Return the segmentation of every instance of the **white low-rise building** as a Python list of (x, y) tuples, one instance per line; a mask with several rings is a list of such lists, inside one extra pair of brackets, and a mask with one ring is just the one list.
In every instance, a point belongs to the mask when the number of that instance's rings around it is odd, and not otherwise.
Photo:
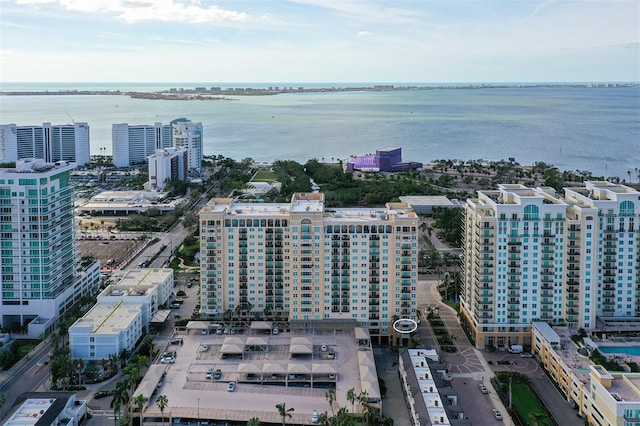
[(144, 325), (142, 318), (142, 303), (126, 303), (122, 300), (118, 302), (98, 303), (86, 314), (72, 325), (69, 330), (69, 337), (72, 359), (80, 359), (93, 361), (109, 359), (110, 355), (119, 355), (124, 349), (131, 350), (142, 335)]
[(118, 354), (126, 349), (131, 350), (144, 331), (148, 332), (149, 325), (161, 307), (173, 296), (173, 270), (168, 268), (160, 269), (132, 269), (127, 272), (118, 283), (110, 285), (98, 295), (97, 304), (86, 314), (72, 325), (69, 330), (69, 338), (72, 358), (78, 358), (88, 360), (97, 360), (108, 359), (109, 355)]
[(87, 415), (87, 405), (86, 400), (80, 400), (76, 399), (76, 394), (71, 392), (33, 392), (19, 395), (13, 409), (13, 412), (9, 418), (4, 424), (6, 426), (77, 426), (83, 423)]

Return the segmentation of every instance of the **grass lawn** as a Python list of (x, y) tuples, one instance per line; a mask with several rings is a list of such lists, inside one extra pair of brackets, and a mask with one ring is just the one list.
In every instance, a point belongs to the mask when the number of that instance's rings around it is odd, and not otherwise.
[(540, 403), (532, 393), (526, 383), (512, 383), (512, 400), (514, 406), (528, 426), (536, 424), (531, 416), (531, 413), (543, 414), (544, 416), (539, 419), (537, 425), (540, 426), (553, 426), (554, 424), (548, 416)]
[(258, 181), (273, 182), (277, 181), (277, 176), (274, 172), (270, 171), (265, 171), (259, 170), (252, 179), (252, 181)]

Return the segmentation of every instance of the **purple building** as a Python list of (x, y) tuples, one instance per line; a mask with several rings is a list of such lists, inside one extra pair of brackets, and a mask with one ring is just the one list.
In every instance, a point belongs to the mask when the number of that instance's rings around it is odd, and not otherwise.
[(365, 172), (395, 172), (416, 169), (422, 167), (422, 163), (412, 162), (402, 162), (402, 147), (387, 147), (376, 150), (376, 155), (369, 155), (361, 156), (351, 159), (347, 163), (347, 170), (352, 171), (357, 170)]

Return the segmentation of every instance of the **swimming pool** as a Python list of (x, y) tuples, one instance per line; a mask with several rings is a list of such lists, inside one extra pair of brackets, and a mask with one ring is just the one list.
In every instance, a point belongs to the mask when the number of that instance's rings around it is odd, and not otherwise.
[(597, 348), (601, 353), (606, 354), (619, 354), (623, 353), (629, 355), (640, 356), (640, 346), (601, 346)]

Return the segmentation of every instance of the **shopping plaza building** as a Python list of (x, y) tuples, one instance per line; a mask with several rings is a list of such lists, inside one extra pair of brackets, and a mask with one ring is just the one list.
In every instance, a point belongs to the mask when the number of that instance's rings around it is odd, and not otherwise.
[(240, 309), (268, 313), (289, 321), (350, 320), (369, 330), (372, 340), (385, 341), (392, 332), (392, 321), (398, 318), (416, 319), (416, 298), (418, 242), (417, 237), (418, 217), (406, 203), (389, 203), (383, 208), (351, 208), (325, 209), (323, 193), (295, 193), (290, 203), (242, 203), (229, 199), (213, 199), (200, 211), (201, 265), (201, 311), (205, 317), (218, 318)]
[(503, 184), (493, 191), (478, 191), (478, 198), (469, 198), (465, 206), (463, 275), (464, 280), (461, 296), (462, 312), (470, 324), (477, 348), (489, 346), (503, 347), (515, 344), (531, 345), (531, 322), (541, 321), (594, 331), (609, 321), (635, 322), (640, 313), (640, 234), (638, 230), (640, 199), (640, 192), (627, 186), (608, 182), (592, 181), (579, 188), (564, 188), (564, 197), (559, 197), (552, 188), (531, 188), (517, 184)]

